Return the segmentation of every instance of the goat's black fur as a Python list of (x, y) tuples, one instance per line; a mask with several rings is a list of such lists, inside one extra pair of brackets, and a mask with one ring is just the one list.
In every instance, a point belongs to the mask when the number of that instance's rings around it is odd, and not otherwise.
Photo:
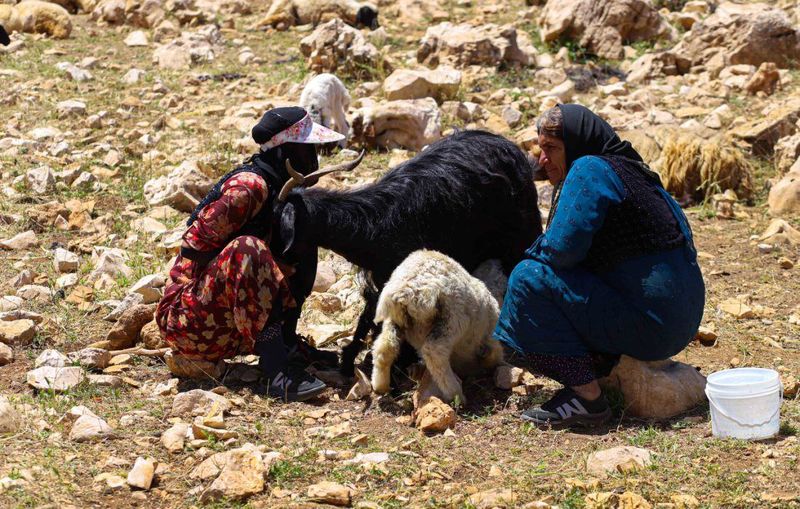
[(10, 39), (8, 34), (2, 25), (0, 25), (0, 44), (5, 45), (7, 45), (6, 46), (10, 44)]
[(336, 191), (321, 189), (298, 189), (291, 192), (284, 204), (279, 204), (276, 216), (280, 223), (276, 229), (285, 257), (292, 259), (319, 246), (333, 250), (367, 272), (375, 286), (365, 291), (366, 307), (360, 318), (353, 343), (345, 349), (341, 365), (345, 372), (351, 372), (355, 358), (370, 330), (374, 328), (373, 317), (378, 294), (394, 269), (413, 251), (423, 248), (440, 251), (453, 258), (471, 272), (483, 261), (493, 258), (501, 259), (508, 273), (522, 257), (524, 251), (542, 231), (532, 167), (524, 153), (508, 139), (482, 131), (461, 131), (437, 142), (412, 159), (392, 169), (375, 183), (350, 191)]

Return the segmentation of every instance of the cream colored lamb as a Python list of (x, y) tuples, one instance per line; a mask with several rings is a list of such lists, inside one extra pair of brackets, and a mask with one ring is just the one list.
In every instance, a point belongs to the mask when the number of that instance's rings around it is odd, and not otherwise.
[(372, 347), (373, 361), (372, 384), (374, 391), (380, 394), (388, 392), (390, 383), (390, 369), (399, 352), (402, 341), (407, 341), (418, 351), (427, 369), (446, 401), (465, 400), (459, 375), (465, 376), (491, 370), (503, 362), (503, 351), (499, 342), (491, 337), (499, 314), (498, 304), (485, 284), (471, 275), (453, 259), (439, 252), (428, 250), (420, 250), (412, 253), (395, 269), (379, 297), (375, 319), (376, 323), (382, 323), (382, 330)]
[(378, 28), (378, 10), (374, 5), (353, 0), (273, 0), (266, 15), (256, 26), (260, 28), (273, 27), (284, 30), (291, 26), (309, 24), (316, 26), (337, 17), (349, 25), (359, 28), (366, 27), (373, 29)]
[(36, 0), (26, 0), (16, 5), (0, 4), (0, 23), (8, 33), (14, 32), (39, 33), (46, 34), (55, 39), (64, 39), (70, 36), (72, 28), (71, 16), (65, 9), (58, 4)]
[(326, 127), (331, 128), (344, 135), (345, 139), (339, 142), (339, 146), (345, 147), (350, 128), (345, 115), (350, 105), (350, 96), (345, 86), (335, 75), (324, 73), (316, 76), (307, 83), (302, 92), (300, 99), (300, 104), (310, 115), (314, 121)]

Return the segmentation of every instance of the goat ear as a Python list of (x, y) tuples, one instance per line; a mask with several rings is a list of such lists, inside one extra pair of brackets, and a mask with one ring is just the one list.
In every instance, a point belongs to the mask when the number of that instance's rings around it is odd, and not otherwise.
[(279, 227), (279, 235), (283, 249), (282, 255), (285, 256), (290, 252), (295, 243), (296, 229), (296, 221), (297, 215), (294, 205), (290, 203), (286, 203), (281, 212)]

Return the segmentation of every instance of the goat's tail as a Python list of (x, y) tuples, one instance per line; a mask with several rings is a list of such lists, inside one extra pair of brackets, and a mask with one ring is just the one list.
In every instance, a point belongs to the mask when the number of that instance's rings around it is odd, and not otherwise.
[(426, 286), (401, 285), (397, 287), (392, 286), (391, 282), (384, 289), (379, 298), (375, 318), (375, 323), (380, 323), (388, 319), (400, 326), (408, 326), (412, 323), (423, 323), (431, 320), (437, 312), (439, 293), (434, 287)]

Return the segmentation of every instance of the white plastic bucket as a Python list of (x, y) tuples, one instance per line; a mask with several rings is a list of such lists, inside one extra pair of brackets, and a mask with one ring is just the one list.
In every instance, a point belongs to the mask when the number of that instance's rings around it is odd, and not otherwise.
[(742, 439), (767, 439), (777, 434), (780, 426), (780, 407), (782, 402), (783, 390), (779, 375), (775, 370), (760, 368), (737, 368), (717, 372), (708, 376), (705, 392), (709, 400), (713, 435), (717, 437), (728, 437)]

